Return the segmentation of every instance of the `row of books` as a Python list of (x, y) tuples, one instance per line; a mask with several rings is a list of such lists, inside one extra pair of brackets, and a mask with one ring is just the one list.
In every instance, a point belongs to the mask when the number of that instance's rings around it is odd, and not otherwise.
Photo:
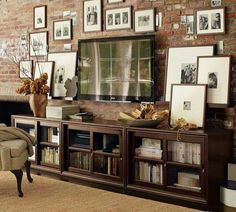
[(89, 158), (89, 154), (85, 152), (71, 152), (70, 155), (70, 166), (81, 169), (89, 170), (89, 165), (90, 161)]
[(169, 140), (168, 147), (168, 159), (174, 161), (184, 163), (200, 165), (201, 163), (201, 146), (202, 145), (193, 143), (179, 142), (174, 141), (170, 142)]
[(95, 156), (94, 159), (94, 171), (96, 172), (103, 173), (108, 175), (119, 176), (120, 168), (119, 166), (120, 158), (118, 158), (107, 156)]
[(138, 180), (155, 183), (158, 184), (163, 184), (163, 166), (158, 164), (154, 165), (150, 163), (141, 161), (135, 163), (135, 179)]
[(48, 142), (51, 143), (55, 143), (59, 145), (59, 128), (54, 127), (50, 127), (49, 129), (48, 127)]
[(42, 149), (41, 154), (41, 161), (46, 163), (50, 163), (54, 164), (59, 165), (59, 148), (54, 148), (46, 147)]

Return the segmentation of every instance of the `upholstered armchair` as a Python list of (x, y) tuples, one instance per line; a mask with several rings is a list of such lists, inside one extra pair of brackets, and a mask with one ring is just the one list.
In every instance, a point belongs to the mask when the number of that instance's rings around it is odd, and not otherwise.
[(3, 171), (11, 171), (15, 176), (17, 181), (17, 185), (18, 193), (19, 197), (23, 197), (23, 193), (21, 187), (22, 178), (23, 174), (22, 169), (25, 165), (26, 170), (27, 178), (29, 182), (33, 182), (33, 180), (30, 175), (30, 162), (28, 161), (28, 157), (33, 155), (33, 146), (34, 138), (30, 135), (24, 131), (20, 129), (12, 127), (8, 127), (7, 128), (5, 124), (0, 124), (0, 170)]

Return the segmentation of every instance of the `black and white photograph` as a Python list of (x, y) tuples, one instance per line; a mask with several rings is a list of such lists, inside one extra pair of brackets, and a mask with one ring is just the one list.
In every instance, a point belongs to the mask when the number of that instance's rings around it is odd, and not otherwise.
[(194, 34), (194, 23), (192, 22), (190, 22), (186, 24), (186, 34), (190, 35)]
[(29, 40), (30, 52), (30, 56), (46, 56), (48, 52), (48, 32), (47, 31), (45, 32), (30, 33), (29, 36)]
[(196, 82), (196, 64), (189, 64), (183, 63), (181, 66), (181, 84), (195, 84)]
[(218, 78), (217, 80), (218, 73), (216, 72), (209, 72), (208, 75), (208, 88), (211, 89), (216, 89), (217, 88), (217, 84)]
[(48, 27), (47, 26), (47, 6), (45, 5), (42, 5), (34, 7), (34, 29), (39, 29)]
[(102, 27), (101, 26), (101, 6), (101, 0), (90, 0), (88, 1), (84, 1), (83, 16), (84, 32), (101, 31)]
[(200, 10), (196, 11), (196, 23), (197, 29), (196, 27), (197, 33), (198, 35), (205, 34), (224, 34), (225, 32), (225, 8), (214, 8), (210, 9)]
[(71, 80), (75, 76), (76, 70), (77, 56), (77, 52), (56, 52), (52, 53), (48, 53), (48, 60), (50, 61), (54, 61), (54, 73), (52, 79), (52, 97), (66, 97), (66, 92), (65, 83), (68, 79)]
[(184, 101), (183, 104), (183, 110), (191, 110), (191, 101)]
[(172, 84), (171, 88), (171, 92), (170, 113), (170, 126), (174, 125), (178, 119), (183, 118), (187, 123), (191, 123), (196, 125), (197, 127), (202, 128), (204, 127), (204, 122), (205, 108), (207, 93), (207, 84), (190, 85)]
[(208, 30), (209, 28), (209, 19), (208, 14), (202, 14), (204, 15), (200, 15), (199, 18), (199, 30)]
[(197, 69), (198, 71), (197, 79), (197, 83), (201, 83), (208, 84), (207, 101), (209, 107), (218, 107), (222, 108), (227, 106), (229, 102), (229, 93), (230, 79), (231, 61), (231, 57), (229, 56), (213, 56), (211, 57), (198, 57)]
[(68, 20), (62, 20), (54, 21), (53, 24), (53, 28), (54, 40), (68, 40), (72, 39), (72, 20), (70, 19)]
[(135, 32), (151, 32), (155, 31), (155, 20), (154, 9), (149, 9), (145, 10), (136, 10), (135, 13)]
[(211, 6), (213, 7), (217, 7), (221, 6), (221, 0), (211, 0)]
[(187, 16), (186, 17), (186, 23), (193, 23), (194, 21), (194, 16), (193, 15), (189, 15)]
[(106, 26), (106, 30), (110, 30), (127, 29), (131, 29), (131, 7), (123, 7), (125, 8), (121, 8), (107, 9), (105, 12), (105, 18)]
[(219, 13), (215, 13), (211, 14), (211, 28), (214, 29), (220, 29), (221, 27), (221, 14)]
[(31, 78), (32, 80), (33, 74), (33, 61), (31, 60), (21, 60), (19, 66), (20, 64), (19, 77), (19, 78), (23, 79), (26, 78)]
[(180, 20), (181, 25), (182, 24), (186, 24), (187, 23), (187, 19), (186, 15), (181, 15)]

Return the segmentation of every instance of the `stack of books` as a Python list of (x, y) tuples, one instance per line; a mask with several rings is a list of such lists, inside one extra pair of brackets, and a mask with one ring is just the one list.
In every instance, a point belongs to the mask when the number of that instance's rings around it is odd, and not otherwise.
[(71, 152), (70, 155), (70, 166), (81, 169), (89, 170), (89, 154), (85, 152)]
[(157, 159), (162, 159), (162, 153), (163, 151), (161, 149), (161, 140), (156, 139), (142, 138), (142, 144), (141, 146), (135, 149), (135, 155), (141, 157), (147, 157)]

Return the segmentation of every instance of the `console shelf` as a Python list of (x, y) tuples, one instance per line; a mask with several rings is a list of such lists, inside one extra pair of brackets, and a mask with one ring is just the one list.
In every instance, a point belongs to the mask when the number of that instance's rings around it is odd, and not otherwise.
[(34, 161), (32, 168), (39, 173), (52, 173), (57, 175), (59, 179), (81, 182), (91, 184), (102, 188), (143, 197), (159, 200), (205, 210), (216, 210), (219, 203), (219, 186), (226, 177), (226, 171), (227, 163), (232, 154), (232, 131), (221, 129), (210, 129), (190, 131), (183, 131), (179, 132), (167, 129), (161, 129), (130, 127), (121, 122), (95, 119), (94, 121), (85, 122), (81, 122), (74, 120), (67, 120), (40, 118), (29, 116), (12, 115), (12, 126), (18, 127), (35, 136), (36, 140), (35, 145), (35, 157), (30, 159)]

